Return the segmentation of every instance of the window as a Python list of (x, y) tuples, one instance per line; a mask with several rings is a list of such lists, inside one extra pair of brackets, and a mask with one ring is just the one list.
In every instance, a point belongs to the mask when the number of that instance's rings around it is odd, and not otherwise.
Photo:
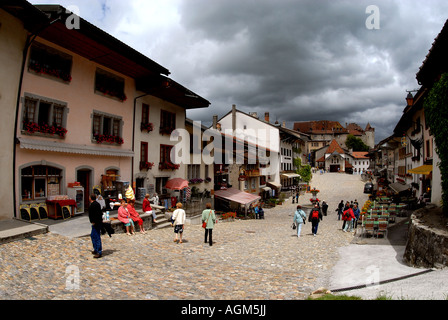
[(172, 170), (179, 169), (180, 165), (178, 164), (174, 164), (171, 160), (171, 149), (174, 147), (170, 145), (160, 145), (160, 158), (159, 169), (163, 170), (166, 169), (170, 169)]
[(24, 99), (22, 121), (23, 125), (22, 130), (24, 133), (33, 134), (37, 132), (46, 135), (56, 135), (63, 138), (67, 132), (65, 128), (68, 109), (65, 103), (63, 102), (26, 93)]
[(190, 180), (188, 181), (195, 179), (201, 179), (200, 172), (200, 165), (188, 165), (187, 168), (187, 180)]
[(30, 57), (29, 61), (28, 70), (37, 74), (49, 76), (51, 78), (59, 79), (65, 82), (70, 82), (72, 79), (71, 74), (72, 60), (71, 56), (60, 51), (45, 45), (35, 42), (31, 48), (30, 53)]
[(148, 124), (149, 122), (149, 105), (145, 104), (142, 104), (142, 121), (141, 119), (142, 124)]
[(148, 160), (148, 143), (146, 142), (141, 142), (141, 146), (140, 159), (141, 162), (147, 162)]
[(123, 102), (127, 100), (127, 98), (124, 92), (125, 84), (124, 79), (104, 70), (98, 68), (96, 71), (95, 84), (95, 92), (101, 93), (105, 95), (110, 97), (115, 98)]
[(92, 134), (93, 138), (97, 143), (101, 143), (105, 142), (115, 144), (123, 144), (122, 134), (122, 130), (123, 122), (121, 117), (104, 113), (102, 112), (94, 111), (92, 118)]
[(31, 166), (21, 169), (21, 195), (22, 201), (44, 199), (50, 196), (60, 194), (60, 188), (62, 176), (62, 170), (53, 167), (39, 165), (35, 166)]
[(161, 110), (160, 130), (161, 135), (162, 134), (171, 134), (174, 129), (176, 128), (175, 113), (173, 113), (163, 110)]

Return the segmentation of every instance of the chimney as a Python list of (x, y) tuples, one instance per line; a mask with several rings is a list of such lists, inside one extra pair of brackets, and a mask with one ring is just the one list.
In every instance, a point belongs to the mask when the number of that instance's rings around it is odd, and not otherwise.
[(232, 105), (232, 129), (234, 133), (236, 129), (236, 105), (234, 105), (236, 104)]
[(265, 112), (265, 121), (269, 123), (270, 119), (269, 118), (269, 112)]
[(218, 115), (213, 115), (213, 129), (217, 129), (217, 125)]
[(286, 121), (283, 121), (282, 126), (284, 128), (286, 128)]

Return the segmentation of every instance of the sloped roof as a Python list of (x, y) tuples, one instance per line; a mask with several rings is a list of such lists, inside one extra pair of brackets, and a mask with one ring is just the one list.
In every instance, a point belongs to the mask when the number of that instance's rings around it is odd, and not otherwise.
[(428, 53), (420, 68), (416, 75), (418, 83), (426, 86), (430, 86), (436, 80), (438, 76), (444, 72), (448, 71), (448, 61), (446, 58), (448, 54), (448, 21), (447, 19), (441, 31), (434, 40), (433, 44)]
[(332, 154), (336, 152), (340, 154), (345, 154), (344, 150), (342, 148), (337, 142), (335, 139), (333, 139), (330, 144), (326, 152), (326, 154)]
[(322, 134), (345, 133), (349, 133), (338, 121), (320, 120), (321, 121), (314, 121), (298, 122), (294, 123), (294, 130), (305, 133), (310, 134)]
[(368, 154), (368, 152), (352, 152), (352, 154), (353, 158), (360, 159), (369, 159)]

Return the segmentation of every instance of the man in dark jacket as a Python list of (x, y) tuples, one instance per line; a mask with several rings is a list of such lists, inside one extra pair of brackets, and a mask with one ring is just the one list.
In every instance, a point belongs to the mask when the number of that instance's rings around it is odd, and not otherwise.
[(320, 209), (318, 205), (316, 204), (315, 203), (313, 210), (312, 208), (309, 217), (309, 222), (313, 223), (312, 224), (312, 230), (313, 236), (316, 236), (318, 228), (319, 221), (322, 220), (322, 214)]
[(89, 212), (89, 219), (92, 225), (91, 238), (94, 250), (91, 252), (94, 254), (94, 258), (100, 258), (102, 255), (101, 231), (102, 227), (102, 213), (101, 206), (96, 200), (96, 195), (92, 194), (90, 197), (90, 205), (88, 210)]

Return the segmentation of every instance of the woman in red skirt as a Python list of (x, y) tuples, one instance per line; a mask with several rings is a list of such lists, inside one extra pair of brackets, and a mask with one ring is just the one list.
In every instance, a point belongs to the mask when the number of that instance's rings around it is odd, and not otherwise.
[(129, 203), (128, 209), (131, 219), (139, 225), (141, 234), (145, 234), (147, 232), (144, 230), (143, 221), (135, 209), (134, 204), (135, 206), (135, 200), (133, 199), (129, 200), (128, 201), (128, 205)]

